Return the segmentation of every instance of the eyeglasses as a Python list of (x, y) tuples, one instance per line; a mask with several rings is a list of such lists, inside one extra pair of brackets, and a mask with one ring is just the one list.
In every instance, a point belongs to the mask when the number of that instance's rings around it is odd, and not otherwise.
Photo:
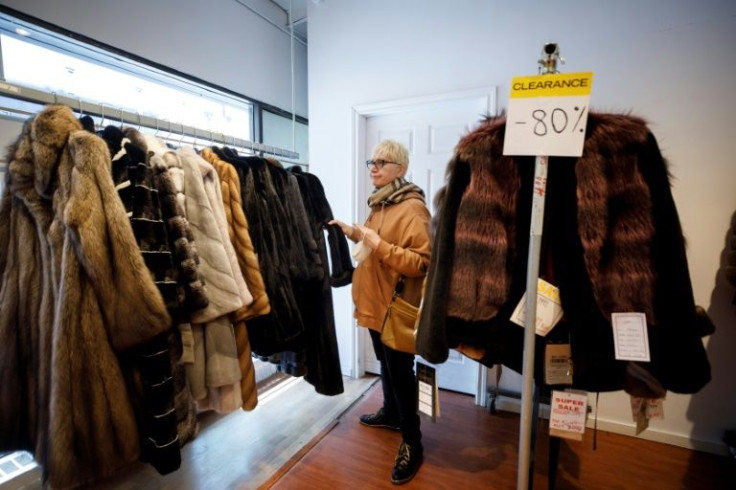
[(401, 164), (394, 162), (384, 160), (380, 159), (374, 160), (370, 159), (372, 160), (368, 160), (365, 162), (367, 169), (371, 170), (374, 166), (380, 170), (381, 169), (387, 164), (390, 164), (401, 165)]

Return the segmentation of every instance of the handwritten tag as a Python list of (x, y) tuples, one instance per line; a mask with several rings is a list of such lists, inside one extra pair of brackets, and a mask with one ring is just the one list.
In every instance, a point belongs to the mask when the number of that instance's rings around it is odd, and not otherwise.
[(648, 399), (646, 407), (646, 415), (648, 419), (655, 419), (664, 420), (664, 398), (658, 398), (656, 399)]
[(614, 337), (615, 359), (620, 360), (627, 360), (645, 362), (650, 362), (650, 355), (647, 332), (646, 317), (645, 313), (628, 312), (626, 313), (612, 313), (612, 324)]
[(550, 405), (550, 435), (577, 440), (581, 440), (585, 430), (585, 425), (587, 414), (587, 404), (588, 398), (586, 393), (558, 391), (553, 390)]
[(650, 399), (631, 396), (630, 399), (633, 419), (636, 425), (636, 435), (638, 435), (649, 427), (649, 420), (654, 419), (664, 420), (664, 398)]
[(505, 134), (503, 154), (508, 155), (581, 156), (583, 148), (593, 76), (592, 72), (516, 77), (512, 79)]

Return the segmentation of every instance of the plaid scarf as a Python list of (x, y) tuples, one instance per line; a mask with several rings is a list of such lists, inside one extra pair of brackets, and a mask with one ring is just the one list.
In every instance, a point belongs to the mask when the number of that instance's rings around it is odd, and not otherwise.
[(405, 180), (404, 178), (398, 177), (388, 184), (382, 187), (375, 189), (367, 201), (369, 207), (373, 208), (379, 205), (389, 205), (398, 203), (410, 197), (416, 197), (416, 193), (424, 202), (424, 194), (423, 190), (414, 184)]

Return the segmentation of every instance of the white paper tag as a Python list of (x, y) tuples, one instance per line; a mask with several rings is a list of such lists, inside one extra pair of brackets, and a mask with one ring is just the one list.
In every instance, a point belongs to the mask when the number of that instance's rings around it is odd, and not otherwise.
[[(559, 289), (551, 284), (541, 279), (538, 279), (538, 289), (537, 302), (536, 323), (535, 327), (536, 334), (545, 337), (563, 316), (563, 311), (559, 294)], [(526, 316), (526, 293), (525, 293), (511, 316), (510, 320), (515, 323), (523, 327), (525, 326)]]
[(550, 435), (579, 440), (584, 433), (587, 414), (587, 393), (560, 391), (553, 390), (550, 405)]
[(418, 397), (417, 404), (417, 412), (430, 416), (434, 423), (439, 416), (439, 395), (435, 368), (420, 362), (417, 362)]
[(644, 313), (631, 312), (625, 313), (612, 313), (612, 324), (614, 337), (615, 359), (620, 360), (627, 360), (645, 362), (650, 362), (650, 356), (647, 331), (646, 316)]

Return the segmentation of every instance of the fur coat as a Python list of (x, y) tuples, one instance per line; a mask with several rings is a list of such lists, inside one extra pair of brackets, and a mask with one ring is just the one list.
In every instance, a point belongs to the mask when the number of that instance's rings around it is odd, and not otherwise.
[[(175, 325), (188, 321), (190, 312), (205, 308), (209, 302), (206, 291), (198, 270), (199, 258), (189, 224), (185, 216), (184, 202), (178, 199), (176, 180), (160, 156), (148, 151), (145, 137), (135, 129), (125, 128), (125, 135), (135, 147), (140, 148), (146, 155), (146, 159), (152, 171), (154, 186), (157, 192), (160, 205), (161, 216), (165, 224), (169, 247), (174, 264), (173, 272), (176, 278), (178, 306), (174, 312), (170, 311)], [(179, 330), (174, 328), (168, 339), (178, 437), (181, 446), (195, 437), (199, 429), (195, 406), (187, 383), (185, 366), (182, 360), (184, 348)]]
[[(100, 134), (107, 144), (112, 158), (112, 174), (115, 187), (129, 217), (140, 251), (170, 314), (179, 310), (176, 274), (168, 242), (157, 190), (154, 186), (153, 172), (147, 162), (145, 150), (138, 147), (125, 137), (121, 128), (109, 125)], [(141, 444), (141, 460), (151, 463), (162, 475), (179, 469), (181, 461), (176, 414), (174, 408), (174, 384), (168, 336), (174, 334), (170, 331), (132, 350), (129, 354), (120, 356), (138, 421)]]
[(170, 329), (170, 320), (162, 298), (142, 259), (128, 217), (112, 183), (110, 154), (103, 140), (82, 130), (69, 107), (50, 105), (26, 123), (19, 139), (8, 151), (9, 168), (0, 211), (2, 285), (0, 285), (0, 450), (28, 449), (44, 468), (45, 478), (51, 487), (69, 487), (112, 474), (139, 457), (138, 429), (116, 353), (133, 348)]
[(183, 335), (192, 336), (193, 358), (186, 365), (190, 390), (200, 409), (214, 409), (220, 412), (230, 412), (242, 406), (242, 395), (240, 389), (241, 372), (239, 367), (235, 337), (230, 315), (252, 300), (239, 268), (229, 236), (222, 201), (219, 179), (212, 166), (191, 150), (171, 151), (154, 138), (147, 138), (149, 150), (162, 157), (170, 169), (178, 169), (180, 194), (200, 257), (200, 271), (207, 286), (209, 303), (206, 308), (192, 313), (190, 330), (184, 325)]
[(253, 297), (253, 301), (232, 314), (231, 318), (234, 328), (241, 373), (241, 391), (244, 410), (253, 410), (257, 404), (257, 396), (255, 375), (250, 344), (247, 331), (246, 320), (269, 313), (270, 307), (263, 280), (251, 239), (247, 220), (242, 207), (240, 183), (235, 167), (221, 160), (211, 149), (203, 149), (200, 155), (212, 165), (220, 178), (223, 203), (230, 238), (236, 254), (241, 272)]
[(252, 231), (251, 235), (271, 307), (270, 313), (256, 317), (246, 323), (253, 353), (265, 357), (288, 350), (289, 344), (299, 340), (304, 330), (302, 317), (295, 296), (295, 282), (309, 276), (303, 247), (300, 243), (301, 237), (296, 231), (301, 230), (292, 222), (293, 216), (288, 214), (285, 199), (287, 193), (285, 171), (258, 157), (241, 158), (224, 150), (214, 149), (220, 158), (234, 166), (240, 179), (243, 207)]
[[(545, 341), (569, 341), (573, 352), (573, 386), (590, 391), (612, 391), (627, 387), (633, 382), (632, 370), (649, 377), (649, 382), (678, 393), (694, 393), (710, 380), (710, 368), (700, 336), (681, 227), (671, 193), (668, 171), (655, 139), (642, 120), (624, 115), (590, 114), (583, 153), (581, 158), (550, 158), (540, 276), (559, 287), (565, 316), (546, 338), (537, 337), (537, 376), (540, 380)], [(508, 319), (524, 293), (533, 177), (533, 157), (502, 156), (505, 118), (491, 119), (461, 140), (447, 169), (447, 184), (439, 195), (437, 229), (417, 338), (418, 353), (431, 362), (444, 362), (450, 348), (472, 346), (484, 352), (483, 364), (502, 363), (520, 372), (522, 362), (523, 330)], [(647, 320), (651, 362), (631, 366), (629, 362), (614, 360), (611, 312), (645, 312)]]
[(321, 183), (315, 175), (305, 172), (297, 165), (288, 169), (297, 181), (308, 220), (311, 234), (317, 245), (320, 256), (320, 263), (324, 268), (323, 273), (302, 289), (299, 298), (305, 322), (304, 350), (306, 370), (305, 379), (314, 386), (318, 393), (329, 395), (341, 394), (344, 390), (335, 327), (332, 286), (349, 284), (353, 271), (352, 261), (345, 236), (336, 225), (326, 224), (334, 218)]

